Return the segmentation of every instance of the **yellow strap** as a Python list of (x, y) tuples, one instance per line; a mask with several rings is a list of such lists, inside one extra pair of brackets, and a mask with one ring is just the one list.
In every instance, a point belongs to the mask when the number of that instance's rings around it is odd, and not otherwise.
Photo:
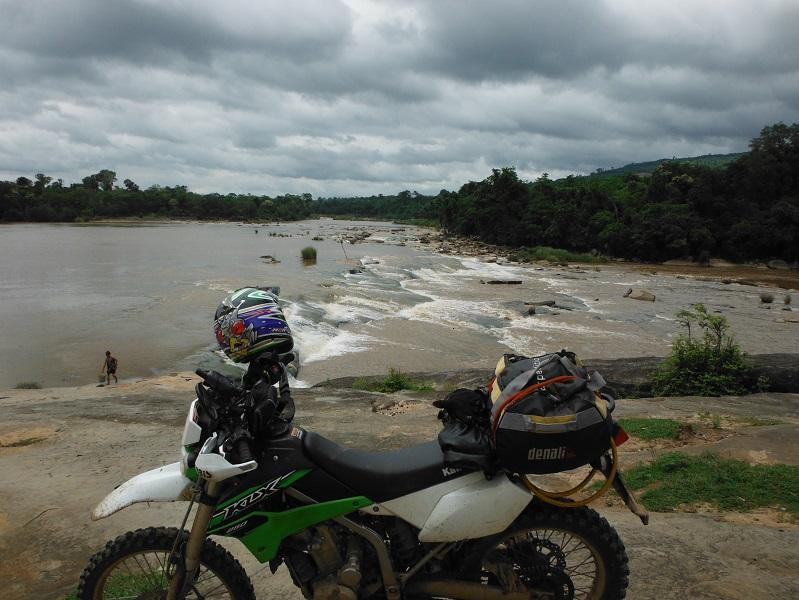
[(608, 405), (606, 400), (599, 393), (595, 392), (595, 404), (599, 412), (603, 419), (607, 419), (608, 409)]
[(533, 422), (539, 424), (557, 424), (568, 423), (576, 420), (576, 415), (572, 414), (571, 415), (553, 416), (545, 417), (547, 416), (528, 415), (528, 419)]
[(503, 355), (499, 360), (496, 366), (495, 371), (495, 376), (499, 377), (503, 370), (504, 371), (507, 366), (506, 357)]
[(589, 482), (596, 472), (596, 469), (592, 469), (588, 476), (579, 484), (572, 489), (561, 492), (553, 492), (541, 489), (534, 485), (527, 475), (523, 476), (522, 480), (526, 486), (536, 497), (549, 504), (560, 507), (567, 508), (575, 508), (585, 506), (605, 494), (610, 487), (617, 473), (618, 461), (618, 452), (615, 442), (612, 437), (610, 441), (612, 457), (612, 465), (611, 470), (603, 486), (596, 492), (587, 498), (574, 501), (566, 500), (566, 497), (581, 490)]

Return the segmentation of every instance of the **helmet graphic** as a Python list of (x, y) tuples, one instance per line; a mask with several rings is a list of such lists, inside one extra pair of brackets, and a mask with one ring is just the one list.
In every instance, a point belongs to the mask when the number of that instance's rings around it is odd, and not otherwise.
[(248, 362), (255, 356), (265, 351), (270, 351), (282, 354), (293, 349), (293, 339), (287, 322), (280, 306), (275, 288), (267, 288), (245, 287), (237, 290), (223, 300), (217, 309), (214, 318), (214, 333), (220, 349), (235, 362)]

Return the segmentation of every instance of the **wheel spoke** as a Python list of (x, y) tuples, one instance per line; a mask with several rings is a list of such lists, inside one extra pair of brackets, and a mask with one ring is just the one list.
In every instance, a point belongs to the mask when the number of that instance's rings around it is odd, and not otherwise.
[(213, 572), (206, 568), (203, 571), (203, 567), (201, 567), (200, 571), (195, 581), (195, 585), (209, 581), (216, 578), (216, 576)]
[[(585, 538), (574, 530), (547, 527), (529, 529), (517, 532), (499, 543), (486, 554), (486, 559), (492, 562), (507, 560), (512, 564), (515, 577), (531, 591), (536, 590), (540, 595), (575, 600), (597, 600), (604, 596), (605, 575), (600, 576), (601, 567), (597, 560), (596, 551)], [(492, 579), (483, 577), (486, 584)]]
[[(142, 558), (148, 567), (149, 573), (153, 575), (155, 587), (162, 586), (164, 582), (162, 581), (163, 571), (154, 570), (150, 564), (146, 553), (142, 554)], [(158, 554), (154, 553), (156, 558)]]
[[(94, 556), (81, 576), (78, 592), (81, 598), (86, 597), (98, 600), (153, 600), (163, 598), (168, 587), (170, 578), (169, 572), (176, 566), (170, 562), (176, 538), (181, 534), (177, 529), (149, 528), (128, 533), (107, 544), (105, 548)], [(214, 600), (224, 598), (252, 598), (252, 587), (240, 564), (228, 553), (211, 540), (206, 540), (196, 578), (188, 591), (187, 597), (200, 600)]]
[[(103, 600), (123, 600), (140, 598), (143, 592), (164, 591), (168, 583), (166, 568), (170, 552), (163, 552), (163, 557), (157, 551), (134, 553), (125, 557), (116, 564), (106, 576), (106, 588), (102, 596)], [(200, 573), (191, 591), (200, 599), (215, 597), (220, 593), (227, 594), (226, 584), (212, 571), (201, 564)], [(202, 594), (198, 591), (201, 586), (214, 585), (208, 593)]]
[(217, 590), (218, 590), (223, 586), (225, 586), (225, 583), (223, 581), (219, 581), (221, 582), (215, 587), (205, 593), (205, 598), (211, 597), (215, 594)]

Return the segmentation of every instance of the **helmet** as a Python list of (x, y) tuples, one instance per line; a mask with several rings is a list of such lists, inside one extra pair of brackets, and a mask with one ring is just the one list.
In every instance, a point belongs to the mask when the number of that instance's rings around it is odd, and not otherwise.
[(285, 317), (280, 306), (275, 288), (267, 288), (246, 287), (237, 290), (223, 300), (217, 309), (214, 318), (214, 333), (220, 349), (235, 362), (247, 362), (260, 353), (267, 351), (282, 353), (290, 351), (293, 347), (293, 339)]

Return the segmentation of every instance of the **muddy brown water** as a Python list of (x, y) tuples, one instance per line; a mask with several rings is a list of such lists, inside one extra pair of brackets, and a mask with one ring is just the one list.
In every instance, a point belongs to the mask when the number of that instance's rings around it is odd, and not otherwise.
[[(96, 382), (106, 348), (119, 358), (119, 376), (125, 380), (222, 363), (212, 351), (211, 314), (225, 293), (243, 285), (279, 285), (301, 358), (300, 386), (339, 376), (384, 373), (390, 366), (408, 371), (435, 371), (470, 367), (491, 368), (503, 352), (535, 354), (567, 347), (586, 357), (664, 356), (677, 329), (674, 313), (699, 301), (728, 318), (741, 345), (750, 353), (795, 351), (799, 328), (795, 305), (782, 305), (783, 291), (770, 285), (798, 286), (796, 273), (758, 270), (764, 285), (723, 284), (721, 278), (732, 275), (753, 277), (748, 270), (614, 264), (597, 267), (487, 264), (476, 257), (442, 255), (417, 242), (419, 229), (387, 223), (335, 221), (326, 219), (276, 225), (223, 223), (105, 224), (88, 226), (20, 224), (0, 226), (0, 316), (4, 334), (0, 340), (0, 388), (29, 381), (58, 386)], [(622, 298), (627, 287), (651, 290), (658, 298), (652, 303)], [(318, 261), (310, 266), (300, 260), (300, 248), (310, 245), (318, 248)], [(524, 302), (555, 301), (557, 306), (537, 309), (537, 314), (529, 317)], [(772, 291), (777, 298), (771, 306), (760, 302), (759, 292)], [(521, 285), (484, 285), (487, 280), (519, 280)], [(363, 233), (368, 236), (363, 244), (338, 243)], [(281, 262), (272, 265), (259, 257), (270, 254)]]

